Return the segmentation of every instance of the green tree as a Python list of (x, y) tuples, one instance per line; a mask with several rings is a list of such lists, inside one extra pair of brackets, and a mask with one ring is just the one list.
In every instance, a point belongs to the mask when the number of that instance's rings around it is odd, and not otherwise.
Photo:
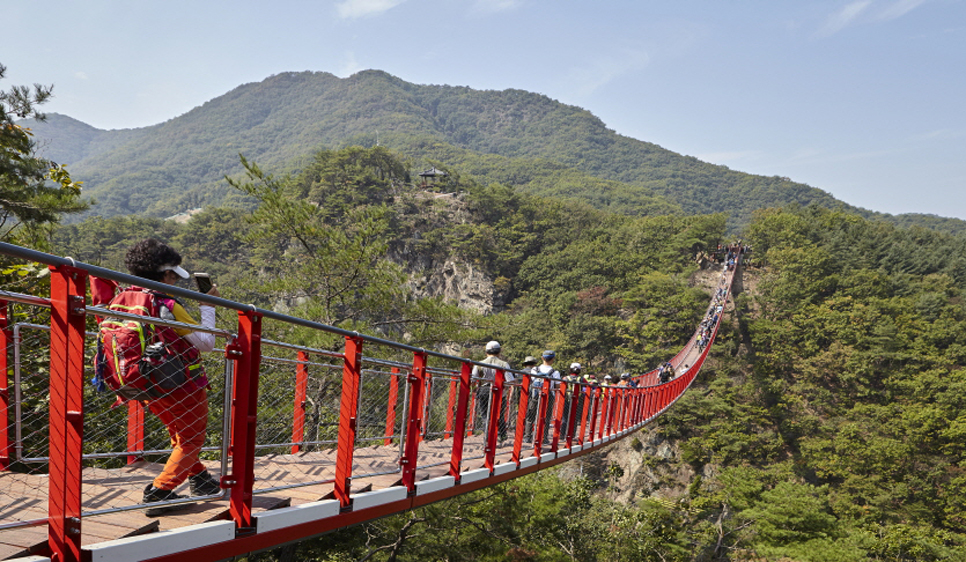
[[(59, 221), (61, 214), (85, 210), (88, 204), (80, 200), (81, 191), (80, 182), (74, 182), (65, 167), (39, 156), (30, 130), (15, 123), (15, 119), (33, 118), (42, 122), (46, 117), (35, 108), (48, 101), (52, 94), (52, 87), (35, 84), (33, 90), (25, 86), (13, 86), (8, 92), (0, 91), (0, 240), (32, 244), (42, 243), (44, 227)], [(0, 64), (0, 80), (4, 77), (7, 68)]]
[(291, 180), (279, 181), (242, 157), (249, 181), (228, 180), (231, 185), (258, 201), (259, 206), (251, 215), (252, 228), (244, 240), (251, 245), (254, 263), (264, 270), (258, 281), (264, 289), (293, 304), (301, 305), (302, 313), (313, 319), (330, 325), (370, 321), (390, 309), (394, 300), (403, 298), (401, 288), (404, 277), (400, 268), (384, 258), (388, 248), (389, 210), (385, 205), (363, 205), (340, 209), (339, 220), (335, 220), (329, 209), (319, 203), (292, 196)]

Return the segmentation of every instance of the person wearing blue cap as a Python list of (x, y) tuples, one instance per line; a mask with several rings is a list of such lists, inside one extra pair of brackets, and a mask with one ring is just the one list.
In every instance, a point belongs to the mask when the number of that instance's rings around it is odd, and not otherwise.
[[(547, 399), (547, 406), (541, 439), (545, 441), (553, 418), (555, 403), (555, 391), (558, 385), (554, 380), (561, 380), (561, 375), (553, 366), (556, 356), (554, 350), (545, 350), (541, 356), (543, 363), (536, 368), (536, 374), (543, 376), (546, 379), (535, 378), (536, 390), (537, 395), (540, 396), (544, 384), (549, 384)], [(531, 395), (531, 400), (535, 405), (539, 402), (533, 399), (533, 395)]]

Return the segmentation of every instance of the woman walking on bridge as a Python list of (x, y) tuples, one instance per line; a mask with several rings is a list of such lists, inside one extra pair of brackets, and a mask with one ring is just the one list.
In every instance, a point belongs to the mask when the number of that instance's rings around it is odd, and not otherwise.
[[(168, 362), (173, 355), (172, 381), (167, 389), (162, 383), (149, 389), (150, 399), (143, 400), (144, 392), (122, 397), (141, 401), (165, 424), (171, 439), (172, 452), (161, 473), (144, 489), (142, 501), (146, 504), (184, 498), (173, 490), (189, 479), (191, 496), (215, 495), (220, 492), (220, 483), (210, 475), (198, 458), (206, 438), (208, 415), (207, 390), (208, 384), (199, 353), (214, 350), (215, 334), (163, 326), (111, 320), (106, 320), (100, 325), (106, 353), (105, 370), (123, 383), (145, 373), (135, 373), (146, 368), (144, 358), (153, 353)], [(132, 275), (171, 285), (190, 276), (180, 265), (183, 258), (178, 252), (158, 240), (146, 239), (134, 245), (127, 253), (125, 263)], [(198, 325), (179, 302), (170, 295), (132, 285), (119, 294), (107, 305), (110, 309), (158, 317), (165, 320)], [(201, 327), (215, 328), (215, 311), (212, 305), (200, 304)], [(122, 331), (135, 329), (141, 344), (126, 348), (119, 344), (118, 336)], [(188, 507), (186, 503), (149, 508), (145, 513), (151, 517)], [(221, 296), (215, 286), (206, 292), (212, 296)], [(141, 357), (126, 357), (130, 349)], [(157, 387), (166, 389), (158, 393)]]

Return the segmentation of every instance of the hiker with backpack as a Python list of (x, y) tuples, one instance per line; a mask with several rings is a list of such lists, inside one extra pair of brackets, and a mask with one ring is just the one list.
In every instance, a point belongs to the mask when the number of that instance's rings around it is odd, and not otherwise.
[(507, 423), (506, 419), (507, 397), (511, 388), (509, 385), (505, 387), (501, 402), (497, 403), (491, 400), (493, 393), (493, 385), (497, 370), (504, 371), (505, 381), (509, 382), (514, 379), (513, 374), (507, 371), (511, 369), (510, 364), (500, 358), (501, 346), (498, 341), (489, 341), (485, 347), (486, 358), (481, 361), (494, 367), (486, 367), (474, 366), (472, 370), (472, 378), (478, 382), (476, 405), (477, 414), (476, 418), (483, 428), (484, 434), (491, 415), (498, 415), (498, 441), (501, 442), (507, 439)]
[[(214, 349), (215, 334), (134, 321), (122, 318), (106, 317), (100, 324), (101, 345), (96, 370), (101, 381), (115, 392), (121, 401), (134, 400), (141, 402), (164, 423), (169, 433), (173, 450), (160, 474), (143, 490), (143, 504), (180, 499), (186, 497), (173, 491), (186, 480), (190, 482), (190, 496), (206, 496), (218, 494), (221, 488), (218, 480), (211, 476), (198, 458), (205, 441), (208, 417), (207, 381), (200, 354)], [(132, 285), (120, 292), (107, 305), (108, 309), (210, 328), (215, 328), (215, 308), (208, 304), (200, 303), (201, 323), (194, 320), (177, 300), (164, 293)], [(125, 264), (132, 275), (171, 285), (189, 278), (189, 273), (180, 266), (182, 259), (178, 252), (158, 240), (145, 239), (131, 247), (126, 256)], [(154, 516), (186, 508), (187, 504), (157, 506), (146, 510), (146, 515)], [(207, 294), (217, 297), (221, 295), (215, 286)]]
[(542, 355), (542, 364), (536, 367), (535, 373), (546, 378), (544, 379), (535, 379), (535, 382), (539, 381), (538, 390), (542, 391), (543, 385), (548, 385), (547, 402), (547, 408), (544, 420), (542, 436), (540, 436), (542, 441), (546, 441), (550, 427), (554, 419), (554, 410), (556, 402), (556, 391), (558, 387), (557, 381), (561, 380), (561, 375), (553, 366), (556, 356), (555, 351), (551, 350), (545, 350)]

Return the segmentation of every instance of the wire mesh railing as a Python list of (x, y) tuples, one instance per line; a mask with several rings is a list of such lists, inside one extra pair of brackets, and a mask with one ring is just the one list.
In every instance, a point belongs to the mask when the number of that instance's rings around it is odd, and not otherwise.
[[(29, 503), (44, 503), (51, 493), (47, 476), (51, 459), (50, 423), (51, 379), (50, 302), (27, 295), (6, 293), (5, 298), (20, 303), (8, 305), (10, 322), (4, 328), (10, 335), (6, 356), (12, 358), (12, 398), (12, 410), (6, 418), (6, 456), (3, 486), (0, 490), (0, 506), (16, 505), (20, 498), (33, 496)], [(88, 516), (144, 508), (140, 503), (142, 490), (151, 479), (146, 473), (130, 472), (123, 474), (111, 470), (138, 462), (146, 465), (172, 454), (172, 444), (158, 416), (146, 415), (144, 406), (138, 402), (117, 403), (115, 394), (85, 384), (82, 389), (81, 410), (84, 414), (82, 445), (79, 456), (84, 472), (84, 484), (81, 498), (82, 516)], [(228, 461), (224, 437), (227, 420), (224, 402), (226, 376), (213, 376), (210, 381), (205, 425), (209, 428), (200, 456), (211, 463), (215, 474), (222, 474)], [(87, 353), (83, 354), (82, 372), (85, 380), (94, 379), (93, 350), (97, 349), (97, 332), (84, 330)], [(4, 527), (35, 524), (35, 520), (14, 515), (32, 512), (12, 509), (10, 520), (0, 522)], [(224, 373), (227, 365), (223, 358), (211, 357), (204, 361), (209, 373)], [(224, 495), (220, 490), (202, 495), (208, 499)], [(111, 315), (103, 310), (88, 309), (87, 314)], [(153, 322), (168, 323), (158, 317)]]

